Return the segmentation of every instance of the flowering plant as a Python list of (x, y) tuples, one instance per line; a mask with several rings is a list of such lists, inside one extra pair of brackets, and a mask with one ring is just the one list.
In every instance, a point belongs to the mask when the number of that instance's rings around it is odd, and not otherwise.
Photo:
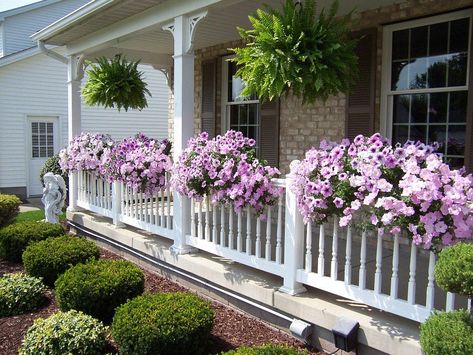
[(244, 137), (242, 133), (230, 130), (222, 136), (218, 136), (213, 139), (209, 140), (206, 131), (198, 136), (189, 140), (187, 147), (183, 152), (174, 166), (174, 173), (172, 179), (172, 184), (179, 193), (188, 197), (200, 200), (205, 196), (210, 196), (212, 202), (229, 203), (238, 212), (243, 208), (249, 206), (253, 207), (261, 218), (265, 218), (262, 214), (265, 205), (273, 205), (282, 192), (280, 188), (275, 187), (271, 180), (280, 175), (279, 169), (267, 166), (265, 161), (258, 160), (255, 155), (255, 140)]
[(106, 177), (111, 181), (121, 181), (136, 191), (144, 192), (148, 196), (152, 195), (166, 187), (166, 181), (165, 176), (166, 172), (171, 170), (172, 164), (170, 156), (171, 144), (168, 140), (158, 141), (150, 138), (141, 133), (133, 137), (128, 137), (117, 143), (105, 151), (102, 157), (101, 166), (101, 174)]
[(83, 133), (73, 138), (66, 148), (62, 149), (59, 154), (59, 164), (62, 170), (66, 172), (73, 172), (81, 170), (86, 170), (95, 173), (99, 173), (100, 169), (100, 163), (102, 155), (105, 149), (109, 149), (114, 145), (110, 135), (106, 135), (97, 133)]
[(451, 170), (447, 164), (443, 163), (441, 155), (436, 153), (437, 145), (409, 142), (403, 145), (392, 146), (379, 133), (369, 137), (357, 136), (352, 143), (345, 138), (340, 144), (322, 141), (320, 149), (309, 149), (303, 162), (295, 162), (291, 167), (293, 179), (291, 187), (296, 195), (298, 206), (306, 222), (311, 220), (320, 224), (333, 214), (340, 217), (340, 226), (346, 226), (357, 215), (370, 222), (361, 225), (366, 228), (378, 228), (379, 234), (387, 230), (392, 233), (399, 233), (402, 229), (410, 231), (415, 243), (429, 249), (451, 244), (458, 240), (472, 237), (473, 227), (473, 178), (462, 170)]

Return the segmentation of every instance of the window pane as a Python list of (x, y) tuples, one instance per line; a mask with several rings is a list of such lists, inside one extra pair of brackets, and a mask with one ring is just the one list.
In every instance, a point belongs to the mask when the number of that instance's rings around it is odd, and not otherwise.
[(395, 125), (394, 127), (393, 125), (393, 138), (392, 140), (394, 144), (397, 143), (405, 143), (408, 139), (408, 126), (406, 125), (398, 125), (400, 126)]
[(464, 155), (465, 151), (465, 132), (466, 128), (465, 125), (450, 125), (448, 129), (448, 133), (447, 152), (448, 155)]
[(49, 134), (53, 133), (53, 123), (47, 123), (47, 133), (51, 133)]
[(447, 120), (447, 107), (448, 93), (434, 93), (430, 95), (429, 118), (429, 123), (445, 123)]
[(465, 53), (455, 55), (451, 55), (448, 61), (448, 86), (461, 86), (466, 85), (467, 59), (467, 54)]
[(47, 150), (47, 156), (50, 157), (54, 155), (54, 151), (53, 147), (48, 147)]
[(411, 29), (410, 55), (410, 58), (423, 57), (427, 56), (428, 30), (428, 26), (422, 26), (424, 27), (419, 27)]
[(38, 158), (39, 156), (39, 148), (37, 147), (33, 147), (32, 150), (32, 157), (34, 158)]
[(395, 95), (393, 98), (394, 101), (393, 106), (393, 122), (396, 123), (408, 123), (409, 121), (409, 109), (410, 95)]
[(406, 61), (403, 61), (399, 62), (393, 62), (392, 65), (392, 90), (403, 90), (408, 88), (408, 65), (407, 67), (408, 62)]
[(248, 137), (250, 138), (254, 138), (252, 139), (258, 140), (257, 133), (257, 127), (255, 126), (249, 126), (248, 129)]
[(392, 54), (392, 58), (393, 60), (402, 59), (407, 59), (408, 57), (409, 39), (409, 30), (401, 30), (403, 31), (399, 31), (393, 32), (392, 48), (393, 48)]
[[(444, 147), (445, 146), (446, 138), (446, 126), (444, 125), (431, 125), (429, 128), (429, 144), (431, 144), (435, 142), (439, 142), (440, 147)], [(438, 151), (443, 152), (443, 148)]]
[(464, 158), (456, 158), (448, 157), (447, 156), (446, 161), (450, 166), (452, 168), (460, 168), (464, 166)]
[(230, 125), (234, 125), (238, 126), (239, 122), (238, 115), (238, 105), (231, 105), (230, 108)]
[(238, 123), (241, 125), (247, 125), (248, 121), (248, 105), (238, 105), (239, 107), (240, 122)]
[(32, 145), (38, 145), (39, 143), (39, 139), (37, 134), (33, 134), (32, 137)]
[(469, 18), (457, 20), (451, 22), (450, 35), (450, 48), (449, 52), (452, 53), (464, 51), (466, 52), (468, 48), (468, 42), (469, 22)]
[(40, 147), (39, 150), (40, 148), (39, 153), (39, 157), (46, 157), (47, 153), (46, 155), (46, 147)]
[(420, 141), (424, 143), (426, 143), (426, 130), (427, 126), (425, 125), (411, 125), (410, 128), (410, 135), (409, 139), (415, 141)]
[(427, 101), (428, 95), (426, 94), (416, 94), (411, 96), (411, 123), (426, 123), (427, 121)]
[(51, 146), (54, 144), (53, 136), (52, 135), (48, 135), (47, 138), (47, 144)]
[(38, 123), (36, 122), (32, 122), (32, 131), (33, 133), (37, 133), (38, 131)]
[(466, 122), (467, 95), (467, 91), (463, 91), (459, 92), (451, 92), (450, 95), (449, 118), (449, 122)]
[(39, 139), (39, 143), (42, 147), (43, 146), (46, 144), (46, 136), (44, 135), (40, 135)]
[(39, 125), (39, 132), (42, 133), (46, 133), (46, 123), (44, 122), (40, 122)]
[(409, 89), (418, 89), (426, 87), (427, 77), (427, 65), (428, 61), (427, 58), (418, 58), (411, 61), (409, 65)]
[(429, 56), (443, 54), (447, 54), (448, 34), (448, 21), (443, 23), (435, 24), (430, 26)]
[(446, 85), (447, 62), (450, 56), (446, 55), (440, 55), (438, 56), (429, 57), (428, 62), (429, 60), (428, 77), (428, 87), (432, 88), (439, 87), (445, 87)]
[(246, 126), (240, 126), (239, 129), (239, 131), (243, 133), (244, 136), (247, 136), (248, 134), (248, 127)]
[(250, 124), (254, 124), (254, 125), (258, 124), (258, 104), (250, 104), (249, 107), (249, 119), (248, 123)]

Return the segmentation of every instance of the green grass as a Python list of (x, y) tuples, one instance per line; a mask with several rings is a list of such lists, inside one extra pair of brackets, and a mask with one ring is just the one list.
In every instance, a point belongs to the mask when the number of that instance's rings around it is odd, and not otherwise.
[[(45, 210), (34, 210), (36, 211), (31, 211), (19, 213), (14, 222), (14, 223), (28, 221), (40, 221), (44, 219), (45, 218), (44, 211)], [(63, 211), (59, 217), (60, 221), (65, 219), (65, 214)]]

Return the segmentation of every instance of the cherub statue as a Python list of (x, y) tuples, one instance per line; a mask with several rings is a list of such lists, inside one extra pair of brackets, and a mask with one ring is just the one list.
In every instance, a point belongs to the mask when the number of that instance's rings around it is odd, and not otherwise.
[(66, 196), (66, 192), (67, 188), (64, 179), (59, 175), (55, 174), (51, 172), (49, 172), (44, 175), (43, 179), (44, 183), (43, 195), (41, 200), (45, 207), (45, 221), (52, 223), (58, 223), (58, 216), (61, 212), (65, 202)]

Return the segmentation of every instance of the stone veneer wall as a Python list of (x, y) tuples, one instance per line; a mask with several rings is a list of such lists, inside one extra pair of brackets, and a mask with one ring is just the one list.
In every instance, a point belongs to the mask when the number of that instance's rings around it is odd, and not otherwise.
[[(330, 98), (324, 103), (320, 101), (312, 105), (303, 105), (298, 98), (289, 96), (281, 98), (280, 115), (280, 168), (283, 173), (289, 172), (289, 165), (292, 160), (303, 158), (305, 151), (313, 146), (317, 146), (322, 139), (339, 140), (345, 135), (345, 109), (346, 101), (344, 93)], [(353, 31), (373, 28), (377, 28), (376, 106), (375, 115), (375, 130), (379, 130), (380, 124), (380, 103), (382, 44), (383, 25), (460, 9), (473, 5), (471, 0), (444, 1), (440, 0), (408, 0), (399, 3), (355, 14), (356, 23), (353, 27)], [(214, 46), (195, 50), (195, 95), (194, 110), (195, 130), (196, 134), (201, 130), (201, 66), (203, 61), (217, 57), (216, 117), (216, 132), (221, 133), (221, 98), (222, 56), (231, 54), (227, 49), (243, 45), (241, 41), (234, 41)], [(170, 119), (172, 116), (172, 103), (170, 103)], [(172, 131), (172, 118), (170, 124), (170, 134)]]

